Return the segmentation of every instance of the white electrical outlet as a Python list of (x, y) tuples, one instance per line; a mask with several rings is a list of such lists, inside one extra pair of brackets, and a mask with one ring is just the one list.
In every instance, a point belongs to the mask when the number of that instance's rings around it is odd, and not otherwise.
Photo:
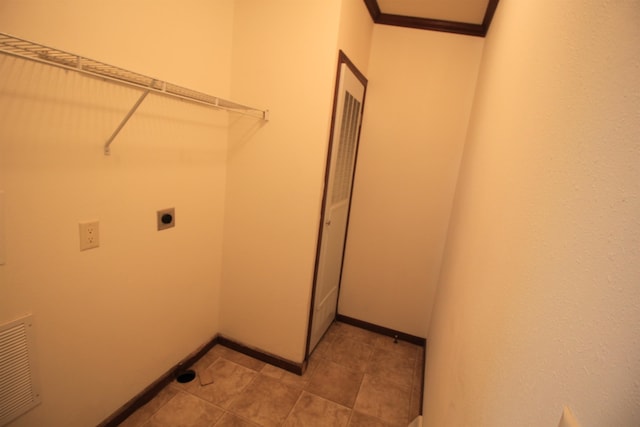
[(99, 221), (92, 221), (90, 222), (85, 222), (79, 223), (80, 249), (81, 251), (99, 247)]

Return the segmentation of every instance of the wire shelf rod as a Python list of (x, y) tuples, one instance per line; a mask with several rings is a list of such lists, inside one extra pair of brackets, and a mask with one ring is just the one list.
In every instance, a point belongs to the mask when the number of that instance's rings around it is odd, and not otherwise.
[(0, 32), (0, 52), (12, 56), (45, 64), (63, 69), (75, 71), (89, 76), (140, 89), (144, 91), (142, 96), (105, 145), (105, 153), (109, 152), (109, 146), (117, 134), (128, 120), (148, 93), (153, 93), (217, 109), (225, 110), (269, 121), (269, 111), (258, 109), (201, 92), (176, 85), (102, 62), (16, 37)]

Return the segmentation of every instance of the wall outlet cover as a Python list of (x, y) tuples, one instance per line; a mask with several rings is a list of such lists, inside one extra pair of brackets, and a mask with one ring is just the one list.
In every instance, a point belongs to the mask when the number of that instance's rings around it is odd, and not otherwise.
[(99, 239), (99, 221), (91, 221), (89, 222), (83, 222), (79, 223), (79, 227), (80, 249), (82, 251), (90, 249), (99, 247), (100, 242)]

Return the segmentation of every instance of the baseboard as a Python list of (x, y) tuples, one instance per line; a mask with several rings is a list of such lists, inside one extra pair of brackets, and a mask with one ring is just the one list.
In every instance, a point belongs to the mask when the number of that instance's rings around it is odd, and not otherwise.
[(244, 354), (267, 363), (278, 367), (301, 376), (306, 368), (306, 362), (300, 363), (293, 362), (280, 357), (240, 343), (224, 336), (218, 336), (219, 344)]
[(147, 403), (161, 391), (165, 387), (175, 379), (177, 375), (194, 364), (212, 348), (219, 344), (262, 361), (281, 368), (299, 375), (303, 374), (306, 367), (306, 362), (300, 363), (296, 363), (242, 344), (224, 336), (216, 335), (215, 337), (174, 366), (106, 419), (100, 423), (97, 427), (117, 427), (136, 411)]
[(180, 362), (174, 366), (141, 392), (126, 403), (110, 416), (99, 424), (98, 427), (115, 427), (119, 425), (137, 410), (146, 404), (171, 382), (175, 379), (178, 374), (195, 363), (220, 341), (217, 335), (214, 338), (190, 354)]
[(336, 315), (336, 320), (341, 322), (384, 335), (397, 338), (401, 340), (406, 341), (419, 346), (426, 347), (426, 339), (399, 331), (385, 327), (339, 314)]
[(424, 381), (426, 366), (427, 349), (426, 342), (425, 343), (424, 350), (422, 354), (423, 356), (422, 363), (423, 369), (422, 373), (423, 377), (421, 390), (420, 395), (420, 422), (419, 426), (422, 426), (423, 404), (425, 395), (425, 386)]

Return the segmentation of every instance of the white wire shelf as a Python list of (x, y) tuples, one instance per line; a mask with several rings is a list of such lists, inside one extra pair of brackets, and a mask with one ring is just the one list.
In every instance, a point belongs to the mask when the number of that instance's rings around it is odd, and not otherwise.
[(88, 58), (19, 38), (0, 32), (0, 52), (13, 56), (77, 72), (94, 77), (111, 81), (117, 83), (138, 88), (144, 90), (141, 96), (105, 144), (105, 154), (110, 154), (110, 146), (114, 139), (149, 93), (154, 93), (218, 109), (226, 110), (254, 117), (265, 121), (269, 121), (269, 111), (254, 108), (211, 95), (162, 81), (151, 77)]

